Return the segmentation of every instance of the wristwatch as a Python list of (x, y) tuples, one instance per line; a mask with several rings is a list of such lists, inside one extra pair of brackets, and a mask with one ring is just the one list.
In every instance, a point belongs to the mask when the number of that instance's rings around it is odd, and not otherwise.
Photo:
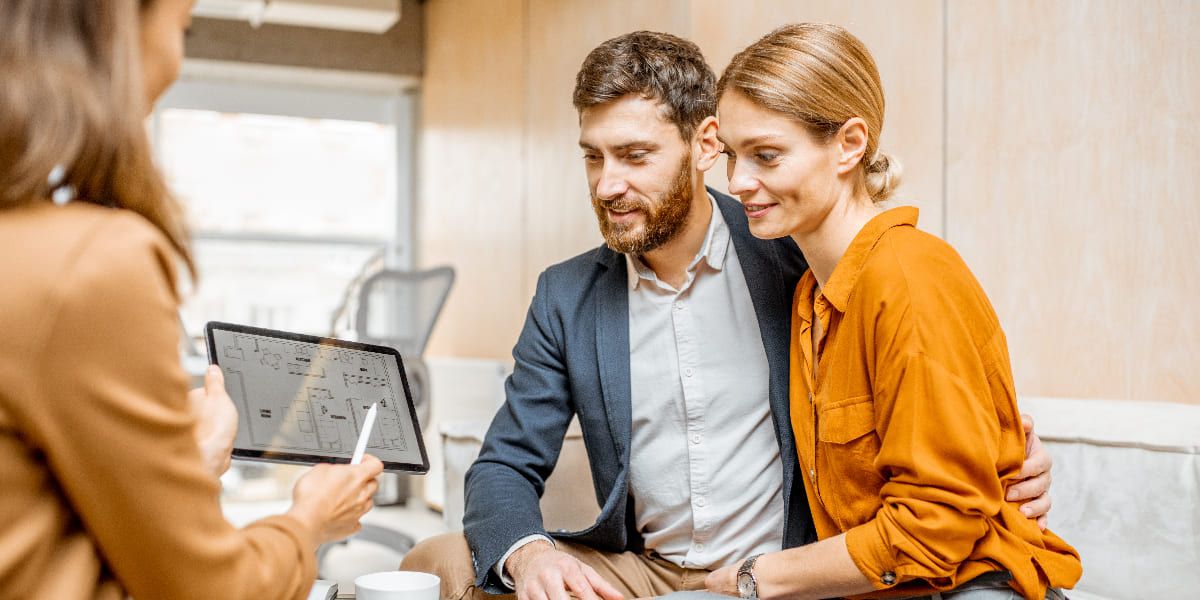
[(758, 596), (757, 582), (753, 573), (753, 568), (757, 560), (762, 554), (758, 554), (750, 557), (745, 560), (739, 568), (737, 574), (737, 586), (740, 598), (750, 600), (757, 600)]

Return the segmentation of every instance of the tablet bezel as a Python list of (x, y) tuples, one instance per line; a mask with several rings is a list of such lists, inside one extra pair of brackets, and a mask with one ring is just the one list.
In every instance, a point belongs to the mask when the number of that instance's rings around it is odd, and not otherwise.
[[(413, 424), (422, 462), (421, 464), (384, 461), (384, 471), (423, 474), (429, 471), (429, 461), (402, 357), (396, 349), (388, 347), (344, 340), (222, 322), (210, 321), (205, 326), (206, 345), (210, 364), (221, 367), (213, 333), (217, 330), (254, 335), (295, 342), (321, 345), (389, 355), (396, 360), (405, 398)], [(240, 448), (235, 446), (232, 453), (234, 458), (276, 463), (313, 465), (319, 463), (348, 464), (351, 458), (305, 454), (292, 451), (285, 452), (281, 451)], [(239, 418), (244, 418), (239, 408)]]

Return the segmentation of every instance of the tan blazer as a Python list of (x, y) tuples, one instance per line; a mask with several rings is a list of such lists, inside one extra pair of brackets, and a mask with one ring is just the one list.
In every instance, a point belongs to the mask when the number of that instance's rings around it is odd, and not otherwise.
[(238, 530), (224, 519), (218, 502), (219, 482), (205, 469), (193, 437), (194, 424), (186, 405), (187, 378), (179, 363), (175, 255), (163, 235), (135, 213), (76, 202), (63, 207), (47, 204), (0, 212), (0, 598), (116, 599), (128, 594), (136, 598), (304, 598), (316, 574), (312, 537), (298, 521), (282, 515), (265, 519)]

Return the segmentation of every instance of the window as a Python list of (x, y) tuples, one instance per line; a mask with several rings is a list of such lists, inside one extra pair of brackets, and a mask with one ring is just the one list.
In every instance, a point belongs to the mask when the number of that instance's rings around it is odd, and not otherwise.
[(402, 268), (410, 265), (412, 97), (403, 92), (363, 92), (248, 83), (191, 80), (179, 83), (164, 99), (151, 122), (157, 155), (170, 187), (186, 208), (201, 284), (185, 301), (182, 318), (190, 336), (200, 338), (205, 321), (219, 320), (329, 336), (334, 314), (343, 303), (347, 288), (368, 265), (382, 261)]

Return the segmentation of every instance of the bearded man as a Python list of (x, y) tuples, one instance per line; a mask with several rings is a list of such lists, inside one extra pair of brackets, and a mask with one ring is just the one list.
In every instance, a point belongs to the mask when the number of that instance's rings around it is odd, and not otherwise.
[[(715, 114), (715, 77), (695, 44), (668, 34), (637, 31), (605, 42), (588, 54), (577, 77), (574, 97), (591, 200), (606, 244), (543, 271), (514, 352), (515, 368), (506, 385), (506, 402), (495, 417), (478, 458), (466, 475), (464, 533), (436, 537), (415, 546), (400, 567), (439, 574), (443, 598), (481, 598), (515, 591), (520, 600), (550, 600), (643, 597), (702, 588), (709, 571), (755, 555), (815, 541), (788, 414), (789, 327), (792, 293), (807, 264), (789, 237), (766, 242), (750, 235), (745, 211), (737, 201), (704, 185), (703, 176), (721, 154)], [(546, 532), (538, 503), (573, 417), (579, 418), (601, 514), (594, 525), (578, 532)], [(1049, 459), (1036, 443), (1025, 470), (1032, 476), (1012, 499), (1029, 499), (1034, 518), (1048, 511)]]

